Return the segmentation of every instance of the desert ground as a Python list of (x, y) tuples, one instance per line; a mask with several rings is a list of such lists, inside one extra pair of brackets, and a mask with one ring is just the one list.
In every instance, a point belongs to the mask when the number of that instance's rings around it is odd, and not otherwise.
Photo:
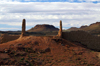
[(100, 66), (100, 52), (94, 51), (87, 48), (77, 43), (73, 43), (64, 39), (60, 40), (56, 40), (51, 38), (52, 37), (45, 37), (29, 36), (25, 36), (27, 37), (23, 37), (23, 38), (12, 41), (6, 43), (0, 44), (0, 64), (3, 65), (14, 65), (21, 66), (19, 65), (28, 66)]

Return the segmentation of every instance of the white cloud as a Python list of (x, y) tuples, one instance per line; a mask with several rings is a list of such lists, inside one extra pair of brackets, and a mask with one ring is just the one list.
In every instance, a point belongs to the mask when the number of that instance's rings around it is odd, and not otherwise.
[(12, 29), (19, 29), (17, 28), (0, 28), (1, 29), (9, 29), (7, 30)]
[(84, 0), (87, 1), (100, 1), (100, 0)]
[(23, 0), (26, 1), (32, 1), (30, 0)]
[(19, 30), (19, 28), (0, 28), (0, 30), (5, 31), (15, 30)]
[[(22, 19), (24, 19), (25, 18), (27, 22), (27, 26), (32, 26), (32, 27), (37, 24), (45, 24), (43, 23), (47, 24), (45, 23), (50, 24), (52, 24), (56, 26), (59, 26), (59, 22), (61, 19), (63, 23), (63, 27), (73, 27), (71, 26), (80, 27), (82, 25), (88, 25), (97, 21), (100, 21), (100, 17), (99, 19), (100, 15), (99, 16), (100, 12), (100, 3), (96, 4), (90, 3), (76, 3), (60, 2), (37, 2), (21, 3), (22, 2), (17, 3), (16, 2), (12, 3), (6, 3), (0, 4), (0, 24), (4, 24), (16, 26), (21, 26)], [(17, 4), (13, 4), (15, 3), (16, 3)]]
[[(26, 3), (26, 1), (30, 2), (33, 1), (37, 2), (46, 1), (46, 2), (53, 1), (53, 0), (0, 0), (0, 3), (4, 3), (13, 2), (18, 2), (25, 1)], [(100, 2), (100, 0), (78, 0), (76, 1), (85, 2), (83, 1), (88, 2), (92, 2), (96, 1)], [(56, 1), (61, 2), (65, 1), (68, 2), (73, 2), (77, 0), (54, 0)]]

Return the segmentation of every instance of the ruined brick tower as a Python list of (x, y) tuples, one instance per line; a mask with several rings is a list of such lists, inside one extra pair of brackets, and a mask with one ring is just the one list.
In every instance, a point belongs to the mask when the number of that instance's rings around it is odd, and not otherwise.
[(26, 26), (26, 20), (24, 18), (22, 21), (22, 29), (21, 36), (19, 37), (21, 37), (25, 36), (25, 32)]
[(60, 19), (60, 28), (57, 36), (60, 38), (62, 38), (62, 21)]

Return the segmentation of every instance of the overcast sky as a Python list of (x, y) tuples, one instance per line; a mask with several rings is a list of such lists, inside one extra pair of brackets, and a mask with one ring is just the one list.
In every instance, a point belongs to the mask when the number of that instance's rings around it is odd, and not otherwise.
[(67, 29), (71, 27), (79, 27), (83, 25), (90, 25), (92, 23), (96, 23), (94, 22), (100, 21), (100, 0), (0, 0), (0, 30), (21, 30), (22, 19), (26, 19), (27, 26), (27, 30), (33, 27), (37, 24), (47, 24), (54, 25), (54, 26), (59, 28), (59, 21), (62, 20), (64, 30), (65, 29)]

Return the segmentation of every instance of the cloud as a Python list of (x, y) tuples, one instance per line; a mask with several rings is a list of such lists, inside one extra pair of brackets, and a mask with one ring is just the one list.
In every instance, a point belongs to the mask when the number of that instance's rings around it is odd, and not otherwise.
[(19, 30), (19, 28), (0, 28), (0, 30), (5, 31), (15, 30)]
[(1, 29), (19, 29), (17, 28), (0, 28)]
[[(37, 24), (49, 24), (53, 25), (57, 27), (59, 27), (59, 21), (62, 20), (63, 24), (63, 28), (74, 27), (72, 26), (76, 27), (80, 27), (82, 25), (88, 25), (97, 21), (100, 21), (99, 16), (100, 18), (100, 3), (95, 4), (93, 3), (76, 3), (60, 2), (30, 2), (26, 3), (18, 2), (14, 2), (12, 3), (6, 3), (0, 4), (0, 24), (3, 24), (13, 26), (17, 26), (21, 27), (22, 21), (22, 19), (26, 19), (27, 24), (28, 28), (30, 26), (32, 27), (36, 25)], [(6, 25), (5, 28), (7, 28)]]
[(16, 3), (21, 2), (71, 2), (71, 3), (75, 2), (79, 3), (86, 2), (90, 3), (89, 2), (95, 3), (99, 3), (100, 1), (100, 0), (0, 0), (0, 3), (6, 3), (10, 2), (8, 3), (14, 2), (18, 2)]

